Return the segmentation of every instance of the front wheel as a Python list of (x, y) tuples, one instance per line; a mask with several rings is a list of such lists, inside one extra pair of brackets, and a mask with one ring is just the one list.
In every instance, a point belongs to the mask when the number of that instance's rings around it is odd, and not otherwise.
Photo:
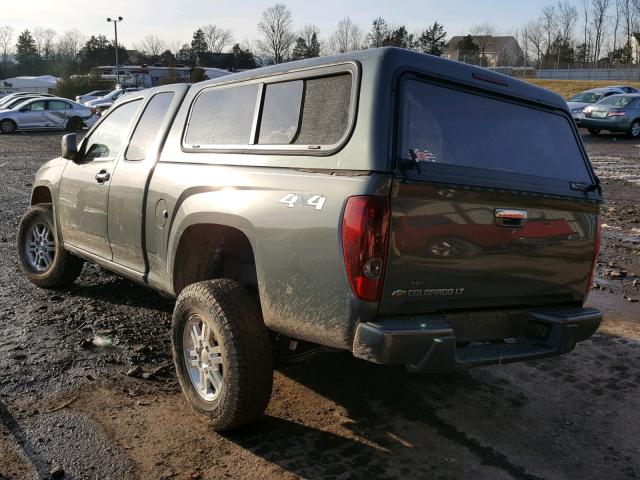
[(19, 225), (17, 236), (17, 245), (18, 255), (22, 269), (28, 279), (37, 286), (44, 288), (62, 288), (74, 282), (81, 272), (84, 262), (66, 251), (59, 240), (54, 224), (52, 204), (39, 204), (29, 208), (24, 215)]
[(208, 419), (215, 430), (220, 431), (232, 429), (260, 418), (270, 399), (273, 376), (273, 354), (269, 333), (263, 322), (258, 304), (254, 298), (234, 281), (227, 279), (218, 279), (189, 285), (180, 293), (174, 309), (172, 327), (173, 358), (180, 385), (191, 406), (201, 415)]
[(600, 134), (601, 133), (601, 129), (590, 128), (589, 130), (588, 128), (588, 132), (592, 135), (596, 136)]
[(14, 133), (17, 128), (17, 126), (15, 122), (11, 120), (7, 119), (5, 119), (0, 121), (0, 131), (4, 134), (9, 134)]
[(640, 120), (635, 120), (631, 125), (630, 130), (629, 128), (628, 136), (631, 138), (636, 139), (640, 138)]

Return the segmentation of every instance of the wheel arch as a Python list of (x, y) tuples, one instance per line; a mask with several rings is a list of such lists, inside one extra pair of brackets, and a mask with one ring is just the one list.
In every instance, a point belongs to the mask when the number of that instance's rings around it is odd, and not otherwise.
[(31, 195), (31, 200), (30, 205), (35, 205), (41, 203), (49, 203), (53, 204), (53, 198), (51, 190), (47, 186), (39, 185), (34, 188)]
[(229, 278), (248, 288), (257, 290), (257, 275), (254, 249), (247, 235), (238, 228), (219, 223), (194, 223), (185, 228), (180, 235), (175, 251), (170, 262), (170, 277), (174, 294), (178, 295), (185, 287), (193, 283), (218, 278)]

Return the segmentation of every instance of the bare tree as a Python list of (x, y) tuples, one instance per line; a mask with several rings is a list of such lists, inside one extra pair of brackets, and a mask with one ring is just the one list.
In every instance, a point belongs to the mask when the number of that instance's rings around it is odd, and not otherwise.
[(618, 36), (620, 25), (622, 18), (622, 11), (623, 9), (622, 4), (627, 0), (615, 0), (615, 12), (613, 18), (613, 25), (612, 52), (615, 52), (618, 48)]
[(13, 38), (13, 27), (9, 26), (2, 26), (0, 29), (0, 52), (2, 55), (2, 60), (3, 64), (7, 64), (9, 61), (9, 56), (12, 50)]
[(178, 55), (177, 54), (180, 50), (184, 44), (180, 39), (176, 40), (173, 40), (168, 42), (167, 47), (174, 55)]
[(610, 2), (610, 0), (591, 0), (593, 12), (592, 26), (595, 31), (595, 35), (593, 53), (593, 60), (596, 64), (599, 60), (605, 33), (605, 23)]
[(538, 67), (541, 67), (542, 56), (544, 52), (545, 33), (541, 20), (529, 22), (523, 29), (523, 35), (535, 55)]
[(544, 6), (539, 22), (545, 39), (544, 51), (550, 49), (552, 44), (558, 33), (558, 27), (556, 7), (553, 5)]
[(314, 33), (315, 35), (316, 41), (320, 42), (318, 38), (320, 35), (320, 31), (318, 27), (314, 24), (308, 24), (301, 28), (299, 33), (299, 37), (303, 39), (306, 45), (310, 45), (313, 41)]
[(361, 48), (363, 37), (363, 31), (357, 24), (353, 23), (349, 17), (346, 17), (338, 22), (336, 29), (331, 36), (329, 40), (329, 51), (332, 53), (341, 53), (358, 50)]
[(471, 32), (474, 37), (474, 40), (479, 49), (480, 59), (480, 63), (482, 67), (487, 65), (486, 51), (492, 36), (494, 36), (496, 31), (494, 26), (488, 22), (485, 22), (472, 27)]
[(68, 61), (76, 61), (78, 53), (84, 40), (84, 37), (78, 29), (70, 29), (72, 30), (65, 31), (59, 39), (57, 46), (57, 52), (59, 56)]
[(257, 24), (257, 29), (263, 38), (257, 41), (256, 44), (264, 61), (277, 64), (282, 63), (288, 60), (296, 37), (293, 30), (293, 24), (291, 11), (283, 3), (278, 3), (263, 12), (261, 21)]
[(147, 35), (140, 43), (135, 45), (136, 49), (145, 55), (149, 57), (156, 58), (160, 56), (160, 54), (164, 52), (166, 48), (166, 43), (159, 36), (155, 35)]
[(38, 54), (45, 60), (49, 60), (54, 54), (55, 38), (57, 34), (54, 29), (47, 29), (38, 27), (33, 30), (33, 36)]
[(557, 14), (557, 22), (558, 34), (560, 38), (565, 44), (569, 44), (573, 37), (575, 25), (578, 17), (578, 12), (575, 6), (568, 0), (559, 1), (556, 8)]
[(200, 27), (204, 33), (207, 45), (210, 52), (215, 53), (221, 53), (225, 47), (231, 44), (233, 40), (233, 35), (231, 30), (223, 29), (214, 24), (211, 24)]
[(590, 8), (590, 0), (583, 0), (582, 6), (583, 10), (583, 18), (584, 22), (583, 27), (583, 38), (584, 56), (583, 61), (587, 61), (591, 54), (591, 32), (589, 28)]

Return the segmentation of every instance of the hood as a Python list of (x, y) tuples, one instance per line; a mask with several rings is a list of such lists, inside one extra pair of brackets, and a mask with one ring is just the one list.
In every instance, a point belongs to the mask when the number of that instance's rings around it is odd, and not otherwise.
[(578, 109), (578, 108), (583, 109), (592, 104), (587, 103), (583, 102), (567, 102), (567, 105), (570, 111), (571, 110)]

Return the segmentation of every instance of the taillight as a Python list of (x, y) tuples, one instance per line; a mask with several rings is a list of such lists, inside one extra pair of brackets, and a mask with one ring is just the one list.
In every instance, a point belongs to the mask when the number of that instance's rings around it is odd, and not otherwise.
[(608, 117), (623, 116), (627, 115), (626, 114), (626, 112), (622, 111), (609, 111), (607, 114)]
[(385, 197), (373, 196), (356, 196), (348, 198), (342, 224), (342, 242), (344, 259), (348, 278), (353, 292), (360, 300), (375, 302), (380, 300), (386, 263), (390, 212), (389, 199)]
[(94, 107), (90, 108), (90, 110), (92, 114), (96, 114), (96, 108), (92, 108)]
[(596, 220), (597, 221), (596, 230), (594, 250), (594, 253), (592, 261), (591, 273), (589, 285), (586, 293), (588, 294), (592, 287), (595, 278), (597, 263), (600, 251), (601, 235), (601, 218), (599, 213)]

